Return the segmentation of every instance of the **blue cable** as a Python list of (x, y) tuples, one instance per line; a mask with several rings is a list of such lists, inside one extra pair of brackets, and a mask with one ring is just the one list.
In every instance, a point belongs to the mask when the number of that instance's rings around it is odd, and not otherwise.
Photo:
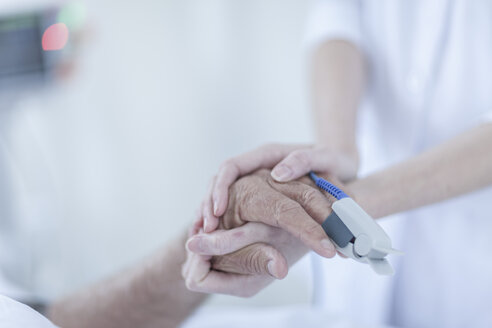
[(315, 183), (319, 188), (324, 190), (334, 197), (338, 200), (345, 198), (349, 198), (350, 197), (346, 194), (340, 189), (331, 183), (319, 177), (312, 171), (309, 174), (310, 177)]

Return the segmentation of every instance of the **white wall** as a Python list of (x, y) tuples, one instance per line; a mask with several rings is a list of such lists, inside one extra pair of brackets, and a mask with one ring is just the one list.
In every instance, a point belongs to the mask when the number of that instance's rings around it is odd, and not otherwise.
[[(68, 83), (64, 82), (40, 96), (23, 98), (15, 108), (10, 141), (18, 188), (18, 205), (24, 218), (36, 216), (43, 233), (42, 237), (30, 232), (35, 261), (33, 272), (37, 289), (47, 295), (53, 296), (90, 282), (132, 263), (185, 229), (200, 201), (209, 179), (222, 160), (267, 142), (306, 142), (311, 138), (303, 54), (301, 45), (307, 2), (302, 0), (147, 0), (130, 1), (87, 0), (90, 22), (90, 38), (81, 52), (76, 76)], [(216, 303), (276, 304), (308, 301), (309, 294), (305, 268), (298, 268), (285, 281), (274, 285), (256, 298), (244, 301), (224, 297), (216, 299)], [(45, 206), (48, 199), (54, 206)]]

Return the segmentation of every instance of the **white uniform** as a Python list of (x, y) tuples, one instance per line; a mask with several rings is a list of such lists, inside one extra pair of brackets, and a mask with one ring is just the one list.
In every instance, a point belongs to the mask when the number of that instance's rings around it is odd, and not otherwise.
[[(321, 0), (314, 3), (309, 22), (308, 42), (311, 48), (328, 39), (342, 39), (352, 41), (361, 48), (368, 58), (370, 79), (367, 96), (360, 109), (359, 142), (362, 158), (362, 175), (413, 156), (487, 120), (492, 118), (492, 1), (442, 0), (385, 1)], [(317, 278), (323, 281), (317, 291), (316, 302), (321, 306), (366, 323), (382, 323), (407, 327), (492, 327), (492, 213), (492, 187), (438, 204), (393, 217), (383, 223), (399, 249), (407, 254), (395, 261), (397, 274), (392, 278), (376, 277), (369, 269), (350, 261), (329, 261), (317, 259), (315, 265)]]

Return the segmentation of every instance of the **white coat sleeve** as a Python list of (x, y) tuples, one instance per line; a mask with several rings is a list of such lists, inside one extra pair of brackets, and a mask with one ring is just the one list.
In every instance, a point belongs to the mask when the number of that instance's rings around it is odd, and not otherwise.
[(354, 0), (315, 0), (312, 4), (309, 11), (305, 41), (306, 48), (311, 50), (315, 48), (321, 43), (331, 39), (337, 39), (349, 41), (362, 48), (361, 41), (361, 5), (360, 1)]

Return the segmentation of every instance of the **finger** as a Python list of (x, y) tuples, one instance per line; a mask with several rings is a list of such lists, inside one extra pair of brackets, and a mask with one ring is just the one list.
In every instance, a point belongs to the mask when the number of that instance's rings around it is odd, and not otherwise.
[(212, 207), (212, 191), (217, 179), (216, 175), (211, 181), (206, 195), (202, 206), (203, 226), (205, 232), (212, 232), (218, 227), (219, 223), (219, 218), (214, 215)]
[(323, 155), (318, 153), (314, 148), (310, 148), (306, 149), (299, 149), (292, 152), (273, 168), (271, 174), (274, 179), (280, 182), (283, 182), (293, 180), (304, 175), (313, 169), (313, 165), (319, 165), (318, 161), (325, 159)]
[(272, 277), (265, 275), (245, 275), (233, 273), (228, 273), (212, 270), (211, 267), (210, 257), (196, 254), (190, 252), (182, 272), (187, 289), (194, 291), (205, 293), (217, 293), (243, 297), (251, 297), (272, 281)]
[(210, 272), (211, 268), (210, 256), (204, 256), (189, 252), (188, 262), (186, 268), (184, 268), (184, 272), (183, 276), (186, 284), (189, 289), (189, 285), (204, 280)]
[(335, 173), (343, 179), (353, 178), (357, 170), (357, 161), (339, 152), (334, 152), (322, 147), (316, 148), (307, 148), (294, 150), (272, 169), (272, 177), (277, 181), (282, 182), (291, 181), (303, 176), (312, 170), (323, 172), (331, 172)]
[(222, 271), (231, 273), (260, 275), (269, 275), (277, 279), (282, 279), (288, 274), (288, 264), (286, 259), (281, 253), (271, 246), (264, 243), (258, 243), (249, 245), (233, 253), (222, 256), (214, 257), (212, 262), (212, 266), (214, 270)]
[(228, 230), (218, 230), (208, 234), (202, 234), (196, 235), (189, 239), (186, 245), (187, 249), (201, 255), (228, 255), (221, 257), (217, 257), (213, 267), (217, 270), (221, 270), (234, 273), (249, 274), (269, 274), (275, 278), (280, 279), (284, 278), (288, 271), (288, 266), (286, 258), (274, 248), (268, 245), (261, 243), (269, 240), (272, 234), (272, 230), (277, 228), (271, 227), (260, 223), (250, 222), (244, 225), (234, 229)]
[(314, 219), (321, 225), (331, 212), (332, 211), (331, 206), (336, 199), (332, 196), (317, 187), (308, 177), (287, 183), (279, 183), (272, 180), (267, 180), (273, 189), (279, 192), (283, 195), (296, 202)]
[(231, 184), (237, 180), (240, 177), (261, 168), (271, 168), (296, 148), (306, 147), (303, 145), (266, 145), (252, 151), (227, 160), (221, 167), (217, 175), (217, 180), (213, 189), (213, 194), (214, 214), (218, 217), (224, 214), (228, 203), (228, 190)]
[[(182, 276), (185, 277), (188, 275), (189, 271), (194, 259), (196, 254), (192, 252), (189, 251), (185, 243), (186, 258), (185, 262), (182, 266)], [(197, 234), (198, 233), (202, 234), (203, 232), (203, 228), (199, 227)]]
[(207, 272), (205, 276), (201, 278), (204, 269), (209, 267), (210, 263), (206, 259), (199, 255), (195, 255), (194, 262), (194, 270), (189, 273), (185, 280), (186, 285), (188, 289), (196, 292), (209, 293), (216, 293), (242, 297), (251, 297), (267, 285), (273, 281), (273, 278), (263, 275), (245, 275), (232, 273), (228, 273), (212, 270)]
[(277, 229), (260, 223), (250, 222), (237, 228), (226, 230), (218, 230), (211, 233), (201, 234), (195, 235), (187, 241), (187, 248), (191, 251), (201, 255), (222, 255), (234, 252), (253, 243), (269, 241), (269, 229)]
[[(322, 224), (332, 211), (331, 206), (336, 199), (328, 193), (316, 187), (312, 181), (308, 177), (304, 177), (299, 180), (286, 183), (280, 183), (270, 180), (269, 181), (270, 185), (276, 190), (299, 204), (313, 219)], [(335, 244), (330, 240), (330, 241), (335, 249)]]
[(316, 221), (306, 212), (300, 204), (285, 196), (273, 189), (267, 189), (260, 193), (251, 193), (238, 205), (242, 220), (254, 222), (261, 222), (284, 229), (296, 237), (307, 246), (322, 256), (330, 258), (335, 255), (335, 249), (333, 245), (326, 235), (320, 224), (323, 220), (319, 219)]
[(198, 234), (199, 231), (202, 227), (203, 229), (203, 219), (201, 216), (201, 218), (195, 221), (191, 227), (189, 233), (188, 237), (190, 237), (194, 235)]

